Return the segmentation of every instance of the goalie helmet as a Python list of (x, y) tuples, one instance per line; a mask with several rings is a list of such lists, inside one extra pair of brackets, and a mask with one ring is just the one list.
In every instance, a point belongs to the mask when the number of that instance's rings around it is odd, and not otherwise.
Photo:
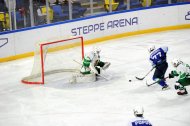
[(173, 67), (177, 67), (181, 62), (179, 59), (173, 59), (172, 63)]
[(134, 108), (133, 111), (135, 116), (143, 116), (144, 112), (144, 111), (143, 107), (139, 106), (138, 106)]
[(99, 47), (96, 46), (94, 47), (93, 48), (93, 52), (98, 54), (102, 51), (101, 50)]
[(153, 45), (152, 45), (148, 47), (148, 52), (150, 53), (155, 50), (155, 46)]

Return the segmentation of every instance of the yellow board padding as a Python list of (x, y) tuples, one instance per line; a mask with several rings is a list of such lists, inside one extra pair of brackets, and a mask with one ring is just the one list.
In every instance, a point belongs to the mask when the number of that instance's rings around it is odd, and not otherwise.
[[(171, 30), (189, 29), (190, 29), (190, 24), (187, 24), (185, 25), (171, 26), (158, 28), (154, 28), (145, 30), (134, 31), (132, 32), (128, 32), (120, 34), (112, 35), (104, 37), (94, 39), (90, 40), (84, 41), (84, 45), (94, 44), (95, 43), (102, 42), (108, 40), (116, 39), (124, 37), (132, 36), (136, 35), (145, 34), (159, 32)], [(15, 56), (11, 56), (2, 58), (0, 58), (0, 63), (10, 61), (19, 59), (29, 57), (34, 55), (34, 53), (32, 52), (28, 52), (28, 53), (16, 55)], [(81, 45), (78, 43), (74, 44), (72, 44), (68, 46), (67, 47), (68, 48), (75, 47)], [(65, 48), (60, 48), (62, 49), (66, 49), (66, 47), (63, 47)], [(60, 49), (59, 47), (58, 49), (55, 50), (60, 50)], [(52, 51), (54, 51), (53, 49)]]
[[(118, 2), (115, 2), (115, 0), (111, 0), (112, 10), (116, 10), (119, 4)], [(108, 12), (109, 10), (110, 1), (109, 3), (110, 0), (105, 0), (105, 8)]]
[(0, 63), (5, 62), (16, 60), (29, 57), (32, 56), (34, 56), (34, 52), (29, 52), (27, 53), (21, 54), (13, 56), (5, 57), (4, 58), (0, 58)]
[(123, 33), (121, 34), (119, 34), (107, 36), (100, 38), (89, 40), (85, 41), (85, 44), (83, 45), (89, 44), (93, 44), (95, 43), (104, 41), (109, 40), (116, 39), (124, 37), (132, 36), (136, 35), (145, 34), (159, 32), (173, 30), (188, 29), (190, 28), (190, 24), (185, 24), (187, 25), (170, 26), (166, 27), (156, 28), (149, 29), (136, 31)]
[[(21, 54), (14, 56), (7, 57), (3, 58), (0, 58), (0, 64), (2, 62), (6, 62), (19, 59), (28, 57), (33, 56), (34, 56), (34, 52), (31, 52), (27, 53)], [(50, 48), (49, 47), (48, 52), (54, 52), (67, 49), (77, 47), (81, 45), (81, 43), (80, 42), (76, 42), (76, 43), (69, 44), (67, 45), (61, 46)]]

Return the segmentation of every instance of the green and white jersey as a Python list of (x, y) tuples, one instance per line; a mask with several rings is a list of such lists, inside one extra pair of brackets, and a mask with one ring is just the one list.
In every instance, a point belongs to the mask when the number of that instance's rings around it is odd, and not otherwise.
[(83, 60), (83, 66), (81, 68), (80, 72), (83, 74), (90, 74), (91, 72), (90, 66), (91, 60), (88, 56), (85, 56)]
[(95, 51), (91, 51), (91, 52), (86, 54), (83, 60), (83, 65), (81, 69), (81, 73), (84, 74), (90, 74), (92, 69), (93, 73), (94, 72), (98, 71), (95, 69), (95, 65), (96, 67), (98, 63), (100, 59), (100, 58), (99, 54), (94, 52)]
[(173, 70), (172, 74), (175, 76), (178, 76), (180, 81), (181, 80), (182, 80), (188, 77), (190, 77), (190, 66), (189, 65), (182, 62), (177, 66), (178, 67), (174, 70)]
[(86, 56), (85, 56), (83, 60), (83, 66), (88, 67), (90, 66), (91, 61), (90, 57)]

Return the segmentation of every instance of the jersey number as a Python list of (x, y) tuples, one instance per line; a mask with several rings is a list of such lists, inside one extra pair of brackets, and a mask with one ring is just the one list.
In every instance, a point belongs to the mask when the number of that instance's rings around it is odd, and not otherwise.
[(158, 59), (162, 56), (161, 52), (159, 52), (154, 55), (150, 57), (154, 60)]

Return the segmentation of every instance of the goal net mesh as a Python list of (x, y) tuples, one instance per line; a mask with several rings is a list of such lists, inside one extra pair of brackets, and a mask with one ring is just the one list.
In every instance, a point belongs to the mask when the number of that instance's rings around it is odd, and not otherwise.
[[(58, 77), (59, 76), (54, 74), (66, 73), (68, 74), (61, 75), (61, 77), (72, 75), (68, 73), (78, 72), (80, 71), (81, 66), (81, 62), (84, 56), (84, 51), (83, 38), (81, 37), (74, 37), (76, 38), (62, 39), (51, 41), (41, 42), (37, 44), (36, 45), (34, 53), (34, 61), (32, 70), (30, 75), (22, 79), (22, 82), (28, 84), (43, 84), (49, 80), (55, 79), (56, 81), (56, 77)], [(53, 78), (49, 77), (47, 77), (51, 75), (51, 76), (54, 75)]]

